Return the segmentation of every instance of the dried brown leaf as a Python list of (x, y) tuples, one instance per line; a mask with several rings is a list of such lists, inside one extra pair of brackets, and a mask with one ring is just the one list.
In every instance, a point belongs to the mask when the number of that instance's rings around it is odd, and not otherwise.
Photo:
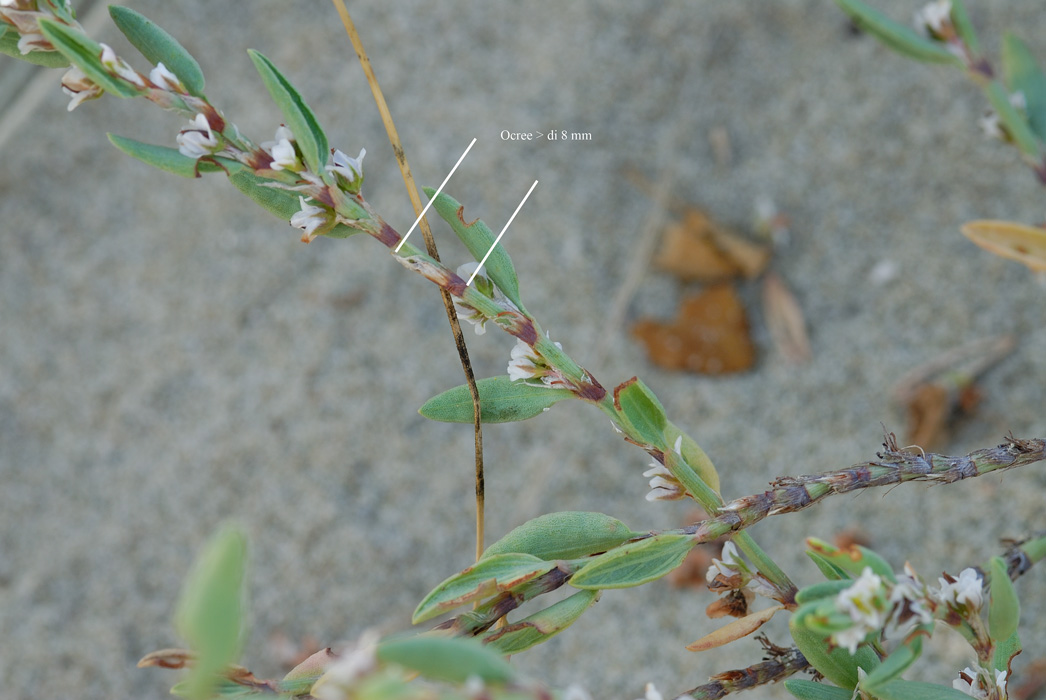
[(764, 315), (775, 346), (788, 361), (794, 364), (805, 363), (811, 359), (811, 352), (804, 315), (798, 301), (780, 277), (772, 271), (764, 277), (762, 294)]
[(633, 327), (633, 334), (643, 342), (652, 361), (665, 369), (690, 371), (695, 373), (720, 374), (748, 370), (755, 362), (755, 349), (750, 337), (746, 313), (731, 284), (720, 284), (683, 300), (676, 319), (668, 323), (649, 319), (640, 319)]
[(780, 610), (784, 609), (784, 605), (776, 605), (734, 621), (716, 630), (687, 646), (686, 649), (690, 651), (704, 651), (722, 646), (753, 633), (774, 616)]
[(945, 435), (954, 406), (951, 395), (947, 388), (938, 384), (928, 383), (920, 386), (915, 392), (908, 404), (907, 442), (921, 447), (926, 450), (932, 450), (939, 446)]
[(769, 261), (771, 252), (768, 247), (753, 243), (714, 221), (701, 210), (687, 205), (681, 221), (670, 224), (666, 229), (654, 261), (658, 266), (685, 281), (718, 282), (741, 276), (753, 279), (764, 270)]
[(968, 222), (961, 229), (963, 233), (978, 246), (994, 254), (1020, 262), (1034, 271), (1041, 272), (1046, 271), (1046, 229), (1009, 221), (986, 220)]

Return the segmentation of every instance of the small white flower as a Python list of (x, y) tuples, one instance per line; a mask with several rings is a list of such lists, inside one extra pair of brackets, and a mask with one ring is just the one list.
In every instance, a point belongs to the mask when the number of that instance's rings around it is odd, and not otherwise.
[(159, 62), (150, 72), (149, 77), (149, 81), (158, 88), (168, 91), (183, 94), (187, 91), (177, 76), (164, 66), (163, 62)]
[[(477, 335), (485, 335), (485, 324), (489, 319), (472, 307), (465, 304), (458, 298), (452, 298), (459, 320), (464, 320), (472, 324)], [(503, 302), (507, 300), (481, 272), (473, 281), (482, 280), (476, 287), (482, 291), (483, 287), (493, 289), (493, 297), (496, 301)], [(459, 266), (456, 271), (458, 276), (466, 280), (472, 277), (473, 273), (479, 268), (479, 263), (474, 261)]]
[(102, 88), (92, 81), (76, 66), (72, 66), (62, 77), (61, 86), (63, 93), (72, 98), (67, 108), (70, 112), (85, 101), (99, 97), (105, 92)]
[(832, 633), (830, 640), (835, 646), (847, 649), (851, 655), (855, 654), (858, 647), (873, 629), (861, 624), (855, 624), (849, 628)]
[(940, 588), (938, 596), (942, 602), (955, 606), (964, 606), (971, 612), (979, 610), (983, 603), (983, 582), (978, 572), (970, 567), (960, 572), (959, 577), (951, 582), (944, 578), (939, 578)]
[(302, 169), (302, 165), (291, 140), (285, 138), (273, 145), (271, 153), (274, 159), (270, 167), (274, 170), (281, 170), (298, 171)]
[(663, 700), (662, 694), (657, 690), (655, 686), (652, 682), (648, 682), (645, 686), (645, 700)]
[(331, 227), (333, 223), (331, 211), (323, 207), (310, 205), (305, 197), (299, 196), (301, 210), (293, 215), (290, 221), (291, 226), (304, 230), (302, 241), (308, 243), (315, 239), (324, 227)]
[[(570, 388), (569, 384), (563, 379), (559, 372), (549, 366), (541, 356), (532, 347), (518, 339), (510, 354), (510, 362), (507, 369), (511, 381), (524, 380), (534, 386), (545, 386), (551, 388)], [(562, 344), (555, 342), (556, 347), (562, 349)], [(540, 380), (540, 384), (536, 384), (531, 380)]]
[(723, 547), (721, 558), (714, 558), (706, 573), (706, 581), (711, 584), (720, 576), (727, 579), (743, 574), (746, 568), (735, 545), (732, 541), (727, 541)]
[(848, 649), (851, 654), (855, 653), (857, 647), (869, 633), (881, 630), (884, 622), (887, 603), (882, 578), (874, 573), (870, 567), (865, 567), (860, 577), (850, 586), (839, 593), (835, 600), (837, 610), (848, 614), (854, 624), (849, 628), (835, 632), (831, 636), (832, 643)]
[(952, 5), (951, 0), (934, 0), (916, 12), (913, 20), (916, 28), (923, 34), (936, 38), (941, 37), (944, 33), (945, 26), (951, 24), (951, 17)]
[(680, 483), (664, 465), (655, 460), (650, 463), (650, 467), (642, 476), (650, 478), (649, 484), (650, 490), (645, 497), (649, 502), (678, 500), (686, 496), (685, 491)]
[(206, 117), (202, 113), (196, 115), (189, 128), (182, 130), (176, 138), (180, 154), (196, 159), (216, 152), (220, 147), (219, 140), (211, 128)]
[(836, 598), (836, 606), (839, 611), (849, 614), (853, 621), (864, 624), (877, 629), (883, 624), (883, 600), (885, 591), (881, 577), (874, 573), (870, 567), (865, 567), (860, 576), (853, 584), (839, 593)]
[(331, 156), (332, 163), (327, 165), (326, 169), (338, 178), (340, 186), (344, 189), (351, 192), (358, 192), (362, 183), (363, 173), (362, 163), (366, 153), (365, 147), (360, 152), (357, 158), (351, 158), (339, 150), (335, 149)]
[(112, 74), (142, 88), (146, 87), (144, 79), (120, 57), (116, 55), (113, 49), (106, 44), (101, 43), (102, 51), (100, 58), (101, 63)]
[(959, 678), (954, 680), (952, 684), (954, 689), (980, 700), (986, 700), (993, 697), (1005, 699), (1007, 697), (1006, 688), (1007, 671), (978, 668), (977, 670), (968, 667), (959, 673)]
[[(996, 111), (990, 109), (978, 122), (982, 132), (987, 138), (1001, 140), (1005, 141), (1009, 139), (1009, 135), (1002, 125), (1001, 119)], [(1020, 111), (1026, 111), (1026, 99), (1022, 90), (1009, 94), (1009, 101), (1014, 107)]]

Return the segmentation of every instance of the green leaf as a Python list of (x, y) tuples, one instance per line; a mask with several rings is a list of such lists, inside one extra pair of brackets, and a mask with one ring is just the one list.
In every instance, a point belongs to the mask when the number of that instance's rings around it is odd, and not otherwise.
[(472, 601), (488, 597), (514, 588), (556, 568), (555, 562), (547, 562), (527, 554), (511, 553), (484, 558), (472, 566), (448, 578), (429, 593), (419, 604), (412, 617), (412, 623), (417, 624)]
[(817, 566), (823, 575), (831, 581), (844, 580), (852, 583), (852, 577), (845, 571), (820, 554), (809, 550), (805, 552)]
[(970, 700), (970, 696), (958, 690), (933, 683), (897, 680), (875, 688), (874, 695), (879, 700)]
[(662, 450), (668, 449), (665, 433), (668, 423), (664, 408), (651, 390), (637, 377), (632, 378), (617, 386), (614, 391), (614, 405), (626, 424), (632, 428), (633, 437)]
[(596, 590), (582, 590), (543, 610), (485, 635), (484, 640), (490, 647), (505, 655), (517, 654), (549, 639), (568, 627), (599, 598), (600, 592)]
[(698, 476), (716, 493), (720, 493), (720, 483), (717, 471), (711, 460), (704, 451), (693, 439), (669, 420), (666, 425), (665, 433), (666, 443), (671, 446), (675, 445), (677, 438), (682, 437), (681, 447), (682, 457)]
[(187, 697), (197, 700), (205, 700), (210, 697), (219, 680), (218, 674), (227, 666), (237, 661), (241, 652), (244, 636), (244, 625), (242, 617), (244, 580), (246, 563), (246, 539), (238, 529), (227, 525), (212, 537), (198, 557), (184, 587), (175, 618), (176, 627), (197, 655), (197, 660), (186, 682)]
[(393, 663), (418, 672), (426, 678), (451, 682), (462, 682), (475, 675), (487, 683), (506, 683), (514, 678), (514, 670), (495, 650), (486, 648), (478, 640), (461, 638), (430, 636), (417, 636), (386, 641), (378, 645), (376, 653), (380, 661)]
[(852, 700), (853, 695), (852, 691), (818, 682), (802, 679), (791, 678), (784, 681), (785, 689), (800, 700)]
[(858, 0), (835, 0), (842, 10), (848, 14), (856, 26), (874, 36), (891, 49), (907, 57), (924, 62), (951, 64), (961, 68), (965, 65), (961, 58), (947, 50), (943, 44), (922, 36), (911, 27), (894, 21), (876, 9)]
[(113, 145), (126, 154), (156, 168), (187, 178), (199, 177), (199, 172), (219, 172), (222, 168), (211, 161), (199, 160), (182, 155), (178, 149), (145, 143), (109, 133), (108, 138)]
[[(539, 415), (559, 401), (576, 397), (571, 390), (533, 386), (522, 381), (513, 382), (506, 374), (476, 381), (480, 397), (482, 423), (501, 423), (525, 420)], [(422, 416), (436, 421), (473, 424), (474, 409), (471, 395), (464, 384), (443, 392), (427, 401), (418, 411)]]
[(1005, 641), (1017, 632), (1020, 614), (1020, 604), (1013, 584), (1008, 574), (1006, 562), (1001, 557), (995, 556), (990, 561), (990, 599), (988, 620), (990, 637), (995, 641)]
[(867, 675), (861, 684), (861, 688), (874, 694), (879, 687), (896, 679), (920, 656), (922, 648), (922, 637), (915, 637), (911, 642), (897, 648), (876, 668)]
[(204, 87), (204, 76), (198, 63), (177, 40), (157, 25), (139, 13), (129, 8), (111, 4), (109, 10), (111, 17), (116, 25), (135, 48), (139, 50), (148, 61), (154, 65), (162, 62), (182, 83), (190, 94), (201, 97)]
[(1030, 127), (1040, 140), (1046, 141), (1046, 77), (1025, 43), (1012, 34), (1006, 34), (1002, 45), (1002, 62), (1006, 85), (1011, 92), (1021, 92), (1025, 97), (1027, 118)]
[(996, 641), (993, 659), (993, 667), (997, 670), (1010, 671), (1010, 664), (1015, 656), (1021, 653), (1022, 647), (1018, 633), (1014, 632), (1015, 633), (1005, 640)]
[(1012, 139), (1014, 144), (1027, 156), (1036, 160), (1040, 157), (1041, 145), (1024, 115), (1011, 103), (1009, 91), (997, 80), (992, 80), (985, 88), (985, 92), (992, 106), (998, 115), (1002, 126)]
[[(220, 158), (219, 160), (227, 169), (230, 182), (251, 200), (279, 218), (288, 222), (295, 213), (301, 210), (301, 206), (298, 193), (278, 187), (267, 186), (266, 183), (276, 183), (280, 181), (257, 176), (254, 171), (238, 162)], [(325, 236), (332, 238), (345, 238), (362, 232), (339, 223)], [(368, 218), (367, 214), (360, 209), (360, 219)], [(201, 171), (208, 171), (201, 167)]]
[(270, 95), (281, 111), (286, 125), (293, 133), (306, 165), (315, 174), (323, 176), (329, 153), (327, 139), (311, 109), (293, 86), (262, 53), (249, 49), (249, 54)]
[(818, 601), (803, 606), (793, 614), (789, 621), (789, 628), (796, 645), (813, 667), (829, 680), (839, 686), (852, 690), (857, 684), (859, 667), (870, 673), (880, 664), (879, 658), (869, 646), (863, 645), (858, 647), (855, 654), (851, 655), (847, 649), (841, 647), (831, 648), (827, 636), (810, 629), (805, 618), (813, 613), (817, 612)]
[(809, 551), (818, 555), (833, 566), (838, 568), (855, 578), (860, 575), (866, 567), (871, 569), (876, 574), (893, 583), (897, 581), (891, 565), (878, 554), (872, 550), (859, 545), (843, 550), (825, 541), (812, 537), (807, 539), (807, 546)]
[(108, 93), (121, 97), (128, 98), (138, 96), (142, 90), (121, 79), (114, 78), (102, 67), (101, 60), (102, 49), (100, 45), (76, 29), (45, 18), (38, 20), (41, 31), (54, 47), (72, 63), (81, 69), (85, 75)]
[[(478, 219), (469, 223), (464, 220), (464, 206), (443, 192), (434, 200), (433, 207), (437, 212), (450, 226), (478, 263), (482, 260), (496, 240), (496, 236), (484, 222)], [(520, 309), (525, 310), (520, 298), (518, 279), (511, 258), (499, 242), (484, 264), (485, 275)], [(426, 187), (422, 189), (431, 200), (435, 193), (435, 189)]]
[(959, 37), (964, 42), (971, 53), (976, 56), (980, 53), (979, 42), (974, 28), (970, 20), (964, 4), (963, 0), (951, 0), (952, 9), (950, 15), (953, 24)]
[(0, 23), (0, 53), (37, 65), (49, 68), (57, 68), (69, 66), (69, 60), (62, 54), (56, 51), (32, 51), (24, 56), (17, 47), (20, 37), (19, 33), (7, 25)]
[(640, 534), (632, 531), (622, 522), (605, 514), (593, 512), (570, 512), (544, 514), (517, 527), (486, 549), (481, 558), (511, 553), (525, 553), (546, 561), (578, 558), (607, 551)]
[(597, 557), (577, 572), (569, 581), (572, 586), (584, 589), (608, 589), (638, 586), (662, 577), (678, 567), (696, 543), (694, 539), (686, 534), (664, 533), (641, 540), (624, 544)]
[(851, 579), (846, 578), (841, 580), (833, 580), (822, 582), (805, 587), (798, 591), (795, 597), (796, 602), (800, 605), (825, 598), (837, 596), (840, 592), (853, 584)]

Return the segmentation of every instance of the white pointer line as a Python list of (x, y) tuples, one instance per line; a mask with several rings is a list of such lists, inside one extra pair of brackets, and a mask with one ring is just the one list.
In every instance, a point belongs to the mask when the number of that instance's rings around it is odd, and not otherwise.
[(393, 252), (398, 252), (413, 231), (430, 208), (460, 164), (476, 142), (477, 138), (473, 138), (471, 142), (435, 193), (423, 209), (421, 213), (414, 223), (403, 237)]
[(528, 198), (538, 183), (536, 179), (504, 227), (495, 240), (494, 243), (480, 262), (480, 264), (470, 277), (465, 286), (470, 286), (475, 277), (479, 272), (507, 230), (525, 202)]

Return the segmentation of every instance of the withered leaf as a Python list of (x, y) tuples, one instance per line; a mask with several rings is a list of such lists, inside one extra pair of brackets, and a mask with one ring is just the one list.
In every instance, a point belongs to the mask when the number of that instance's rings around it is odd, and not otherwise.
[(764, 277), (762, 295), (764, 316), (772, 339), (776, 348), (790, 363), (799, 364), (809, 361), (812, 355), (806, 330), (806, 325), (802, 310), (796, 298), (777, 274), (771, 271)]
[(687, 650), (694, 651), (704, 651), (724, 645), (753, 633), (774, 616), (780, 610), (784, 609), (784, 605), (776, 605), (734, 621), (708, 634), (687, 646)]
[(768, 247), (752, 243), (730, 230), (714, 221), (698, 208), (686, 206), (682, 220), (667, 226), (654, 262), (663, 269), (685, 281), (719, 282), (738, 277), (754, 278), (764, 270), (769, 261), (771, 252)]
[(719, 284), (683, 300), (676, 319), (667, 323), (649, 319), (640, 319), (633, 327), (633, 334), (643, 342), (652, 361), (662, 368), (708, 374), (722, 374), (748, 370), (755, 362), (755, 349), (751, 339), (745, 310), (731, 284)]
[(980, 247), (999, 256), (1018, 261), (1037, 272), (1046, 272), (1046, 229), (1009, 221), (978, 220), (970, 222), (964, 225), (961, 230), (967, 237)]

